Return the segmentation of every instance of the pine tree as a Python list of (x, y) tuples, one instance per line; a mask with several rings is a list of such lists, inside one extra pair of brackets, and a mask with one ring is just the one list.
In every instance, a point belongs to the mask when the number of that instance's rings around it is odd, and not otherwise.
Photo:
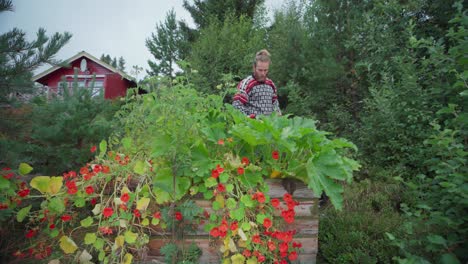
[(191, 15), (194, 21), (197, 26), (197, 29), (201, 29), (206, 27), (210, 24), (210, 19), (215, 18), (220, 22), (224, 22), (225, 19), (231, 14), (239, 18), (243, 16), (253, 19), (255, 12), (257, 7), (264, 3), (264, 0), (229, 0), (225, 1), (211, 0), (194, 0), (192, 5), (188, 0), (184, 0), (183, 6)]
[(150, 52), (154, 58), (154, 60), (147, 60), (151, 70), (146, 72), (153, 76), (159, 75), (163, 76), (174, 77), (174, 67), (177, 61), (182, 60), (186, 53), (188, 40), (181, 30), (180, 26), (177, 24), (175, 11), (173, 9), (167, 13), (165, 21), (156, 25), (156, 32), (152, 33), (150, 38), (146, 39), (146, 45)]
[(120, 58), (119, 56), (118, 65), (118, 69), (123, 72), (125, 71), (125, 63), (126, 63), (125, 59), (121, 56)]
[[(26, 33), (18, 28), (14, 28), (0, 36), (0, 101), (11, 101), (7, 98), (13, 94), (31, 92), (33, 87), (31, 79), (33, 70), (37, 69), (41, 65), (45, 63), (56, 65), (61, 63), (54, 59), (59, 50), (69, 41), (72, 35), (67, 32), (62, 34), (58, 33), (53, 34), (50, 38), (46, 35), (46, 30), (42, 28), (38, 30), (36, 39), (30, 42), (26, 40)], [(13, 5), (11, 0), (0, 0), (0, 13), (6, 11), (13, 11)]]

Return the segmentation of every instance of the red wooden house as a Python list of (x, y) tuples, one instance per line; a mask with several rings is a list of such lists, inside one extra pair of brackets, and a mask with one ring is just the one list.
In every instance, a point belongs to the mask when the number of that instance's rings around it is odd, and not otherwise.
[(55, 66), (33, 77), (32, 80), (46, 86), (48, 93), (60, 93), (62, 87), (67, 87), (71, 89), (74, 81), (75, 69), (76, 73), (78, 88), (93, 88), (93, 95), (99, 95), (103, 90), (104, 98), (109, 99), (121, 96), (125, 96), (127, 89), (131, 87), (136, 87), (136, 83), (134, 79), (125, 73), (116, 69), (110, 65), (98, 59), (86, 52), (82, 51), (64, 62), (70, 67)]

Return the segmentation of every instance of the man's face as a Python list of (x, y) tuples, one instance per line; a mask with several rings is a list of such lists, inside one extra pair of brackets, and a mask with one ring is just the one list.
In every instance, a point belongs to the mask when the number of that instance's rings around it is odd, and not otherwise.
[(256, 80), (260, 82), (264, 82), (266, 80), (269, 68), (269, 62), (265, 62), (259, 61), (253, 67), (254, 76)]

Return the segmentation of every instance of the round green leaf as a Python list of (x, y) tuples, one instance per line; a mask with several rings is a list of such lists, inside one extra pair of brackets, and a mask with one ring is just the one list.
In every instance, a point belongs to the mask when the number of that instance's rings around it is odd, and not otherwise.
[(84, 240), (84, 243), (87, 245), (93, 244), (96, 241), (97, 237), (95, 233), (86, 233)]
[(25, 163), (20, 163), (19, 168), (19, 173), (24, 176), (25, 175), (31, 172), (33, 169), (29, 164)]
[(17, 216), (16, 218), (18, 222), (22, 222), (28, 214), (30, 210), (32, 207), (32, 205), (27, 206), (29, 207), (22, 208), (22, 209), (18, 211)]
[(81, 226), (86, 227), (88, 227), (92, 225), (93, 221), (92, 217), (90, 216), (88, 216), (88, 217), (80, 221)]
[(133, 232), (129, 230), (127, 231), (126, 231), (124, 235), (125, 239), (125, 243), (126, 242), (130, 244), (134, 244), (135, 243), (137, 238), (138, 238), (138, 234)]

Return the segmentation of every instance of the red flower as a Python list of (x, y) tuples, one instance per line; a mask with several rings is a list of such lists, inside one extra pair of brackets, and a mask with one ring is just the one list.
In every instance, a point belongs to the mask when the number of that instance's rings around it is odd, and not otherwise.
[(9, 173), (3, 176), (5, 179), (11, 179), (14, 175), (14, 173), (12, 172), (10, 173)]
[(25, 189), (18, 191), (18, 193), (17, 193), (20, 197), (24, 197), (28, 195), (29, 195), (30, 191), (29, 189)]
[(105, 173), (109, 173), (110, 172), (110, 168), (109, 167), (104, 165), (102, 168), (102, 172)]
[(293, 201), (292, 196), (291, 194), (287, 193), (286, 192), (283, 196), (283, 198), (285, 202), (292, 201)]
[(31, 229), (26, 233), (26, 238), (31, 238), (35, 236), (36, 235), (36, 231)]
[(92, 186), (87, 186), (85, 189), (86, 193), (89, 195), (95, 192), (94, 191), (94, 190)]
[(300, 243), (293, 242), (292, 244), (293, 248), (301, 248), (302, 246), (302, 244)]
[(128, 193), (123, 193), (120, 198), (121, 201), (125, 203), (126, 203), (128, 202), (130, 197)]
[(220, 192), (225, 192), (226, 190), (225, 186), (221, 183), (220, 182), (217, 186), (217, 190)]
[(272, 241), (270, 241), (272, 240), (268, 241), (267, 246), (268, 244), (268, 248), (270, 251), (274, 251), (276, 248), (276, 244)]
[(68, 215), (62, 215), (61, 220), (62, 218), (62, 221), (66, 222), (71, 220), (72, 218), (72, 216)]
[(99, 227), (99, 231), (103, 234), (109, 234), (109, 235), (113, 233), (113, 230), (111, 228), (104, 226), (103, 227)]
[(260, 244), (261, 242), (261, 240), (260, 235), (256, 234), (257, 235), (253, 235), (252, 240), (253, 244), (254, 243)]
[(96, 198), (92, 198), (90, 202), (92, 204), (90, 205), (95, 205), (97, 202)]
[(214, 179), (218, 178), (220, 173), (219, 173), (217, 169), (213, 169), (211, 175), (211, 177), (216, 178)]
[(233, 232), (234, 231), (238, 229), (238, 222), (234, 221), (236, 222), (232, 222), (230, 226), (230, 228)]
[(219, 229), (216, 227), (215, 227), (211, 229), (210, 234), (210, 235), (214, 237), (218, 237), (220, 235), (219, 233)]
[(272, 226), (272, 222), (269, 218), (265, 218), (263, 222), (263, 226), (268, 229), (269, 228)]
[(119, 207), (121, 210), (126, 211), (127, 211), (128, 208), (126, 204), (120, 204)]
[(65, 184), (68, 189), (67, 193), (68, 192), (70, 194), (75, 194), (78, 190), (75, 182), (74, 181), (70, 181)]
[(104, 208), (103, 212), (103, 216), (107, 218), (108, 217), (112, 216), (113, 212), (113, 209), (111, 207), (108, 207)]
[(289, 210), (282, 211), (282, 216), (287, 223), (293, 223), (295, 219), (295, 214), (294, 210), (289, 209)]
[(289, 243), (283, 242), (279, 245), (279, 249), (281, 253), (286, 252), (288, 252), (289, 247), (288, 244)]
[(272, 158), (276, 160), (280, 159), (279, 158), (279, 152), (276, 150), (272, 152)]
[(280, 204), (280, 200), (276, 198), (273, 198), (271, 201), (271, 205), (276, 208), (278, 208)]
[(240, 175), (244, 174), (244, 168), (240, 167), (237, 169), (238, 174)]
[(253, 199), (257, 200), (260, 203), (264, 203), (265, 201), (265, 197), (263, 193), (258, 191), (253, 195)]
[(260, 254), (256, 257), (258, 258), (258, 262), (262, 263), (263, 262), (267, 259), (266, 258), (264, 255)]
[(153, 217), (157, 219), (161, 219), (161, 213), (159, 212), (155, 212), (153, 215)]
[(103, 168), (102, 165), (98, 164), (97, 164), (93, 166), (93, 170), (96, 174), (97, 173), (101, 172)]
[(252, 254), (250, 250), (246, 249), (245, 249), (242, 254), (246, 257), (249, 258), (251, 255)]
[(256, 117), (256, 115), (255, 114), (251, 114), (248, 116), (252, 119), (255, 119)]
[(141, 217), (141, 214), (139, 210), (138, 209), (134, 209), (133, 211), (133, 215), (137, 218)]
[(250, 162), (248, 158), (247, 157), (244, 157), (240, 160), (242, 161), (240, 162), (246, 166), (248, 166)]
[(216, 167), (216, 168), (220, 174), (224, 172), (224, 168), (222, 168), (218, 163)]
[(82, 167), (80, 169), (80, 174), (84, 175), (85, 174), (89, 173), (90, 172), (88, 167), (86, 166)]
[(96, 175), (95, 172), (89, 172), (91, 173), (83, 174), (84, 181), (85, 180), (89, 180), (94, 176)]
[(49, 228), (52, 229), (56, 228), (55, 227), (55, 224), (50, 224)]
[(92, 146), (90, 150), (92, 154), (93, 153), (97, 150), (97, 149), (98, 148), (94, 145), (95, 146)]
[(288, 257), (290, 261), (294, 261), (296, 260), (298, 256), (296, 251), (292, 251), (289, 255)]
[(181, 221), (183, 218), (183, 216), (181, 212), (175, 212), (175, 216), (176, 220)]
[(289, 209), (293, 210), (296, 205), (299, 205), (299, 202), (292, 200), (288, 201), (287, 200), (287, 205), (288, 209)]
[(217, 143), (219, 145), (224, 145), (224, 143), (225, 143), (223, 139), (219, 139)]

